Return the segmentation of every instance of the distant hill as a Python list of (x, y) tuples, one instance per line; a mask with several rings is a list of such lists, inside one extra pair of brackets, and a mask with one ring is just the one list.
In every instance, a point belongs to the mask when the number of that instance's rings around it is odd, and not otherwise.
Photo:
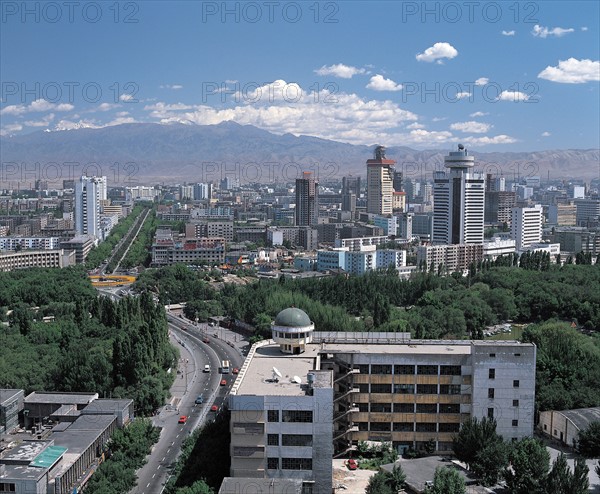
[[(31, 181), (38, 177), (53, 182), (82, 174), (87, 165), (89, 174), (106, 174), (113, 185), (133, 183), (218, 181), (227, 174), (238, 177), (241, 183), (256, 181), (266, 183), (293, 181), (302, 171), (314, 171), (322, 181), (330, 177), (340, 177), (347, 174), (366, 175), (365, 161), (372, 156), (373, 147), (348, 144), (309, 136), (277, 135), (253, 126), (226, 122), (207, 126), (144, 124), (126, 124), (98, 129), (85, 128), (67, 131), (39, 132), (23, 135), (0, 137), (0, 158), (3, 165), (0, 184)], [(518, 153), (473, 153), (480, 169), (492, 173), (502, 173), (508, 178), (538, 175), (545, 179), (549, 170), (551, 178), (598, 178), (600, 170), (600, 153), (598, 149), (586, 150), (560, 150)], [(432, 171), (443, 166), (443, 157), (450, 149), (444, 150), (419, 151), (404, 147), (389, 147), (386, 157), (396, 160), (406, 176), (430, 178)]]

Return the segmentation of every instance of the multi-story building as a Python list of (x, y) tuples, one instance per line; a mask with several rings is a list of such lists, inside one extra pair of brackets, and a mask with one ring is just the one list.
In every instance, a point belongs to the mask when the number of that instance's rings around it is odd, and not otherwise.
[(5, 250), (14, 251), (18, 249), (51, 250), (60, 248), (60, 243), (61, 239), (58, 237), (20, 237), (11, 236), (7, 237), (0, 237), (0, 251)]
[(485, 193), (485, 212), (484, 219), (486, 223), (505, 223), (509, 224), (511, 220), (511, 211), (513, 207), (516, 207), (516, 193), (508, 191), (491, 191)]
[(216, 237), (223, 238), (228, 242), (233, 242), (234, 236), (233, 221), (202, 221), (200, 222), (186, 223), (186, 238), (209, 238)]
[(56, 268), (60, 268), (75, 264), (75, 253), (70, 250), (57, 249), (55, 250), (28, 250), (16, 252), (9, 251), (0, 253), (0, 272), (6, 272), (15, 270), (35, 267)]
[(515, 240), (503, 238), (499, 236), (495, 236), (489, 241), (484, 242), (483, 247), (483, 255), (485, 259), (495, 260), (500, 256), (505, 255), (512, 254), (516, 252), (516, 244)]
[(453, 437), (468, 418), (493, 417), (497, 422), (497, 431), (507, 440), (516, 440), (533, 435), (536, 352), (536, 345), (514, 341), (438, 340), (413, 340), (409, 333), (362, 333), (314, 331), (314, 325), (302, 309), (290, 308), (279, 313), (272, 326), (272, 340), (260, 342), (253, 346), (233, 386), (229, 397), (231, 441), (231, 474), (241, 491), (256, 478), (270, 478), (273, 486), (286, 479), (299, 479), (316, 494), (332, 492), (332, 457), (345, 455), (361, 441), (387, 441), (400, 452), (410, 448), (423, 450), (432, 443), (437, 452), (451, 451)]
[(75, 251), (75, 259), (77, 264), (80, 264), (86, 261), (87, 256), (95, 244), (96, 240), (94, 237), (87, 235), (78, 235), (70, 239), (62, 241), (60, 245), (61, 249)]
[(82, 176), (76, 184), (75, 191), (75, 229), (78, 234), (95, 236), (96, 238), (100, 238), (100, 206), (101, 194), (106, 192), (106, 177), (92, 177)]
[(542, 237), (542, 206), (538, 204), (532, 207), (514, 208), (511, 211), (511, 237), (516, 243), (517, 251), (524, 250), (532, 244), (540, 242)]
[(223, 264), (225, 253), (225, 240), (221, 238), (211, 238), (187, 239), (183, 241), (163, 237), (161, 238), (156, 238), (151, 248), (152, 258), (152, 265), (156, 267), (178, 263), (193, 264), (191, 263), (203, 262), (210, 265)]
[(398, 222), (397, 236), (404, 239), (411, 240), (413, 233), (413, 220), (414, 214), (409, 212), (404, 213), (397, 214)]
[(346, 176), (342, 178), (342, 195), (349, 194), (355, 194), (356, 198), (360, 197), (361, 191), (361, 176)]
[(576, 213), (576, 226), (589, 227), (587, 228), (600, 226), (600, 199), (596, 198), (595, 199), (590, 198), (590, 199), (575, 199)]
[(557, 230), (554, 236), (554, 241), (559, 241), (561, 251), (573, 253), (575, 254), (580, 252), (589, 253), (596, 255), (600, 254), (600, 229), (590, 230), (575, 227), (567, 229), (563, 228)]
[(474, 163), (474, 157), (469, 155), (464, 146), (458, 145), (458, 151), (451, 152), (445, 159), (445, 166), (450, 172), (434, 172), (434, 210), (433, 243), (438, 245), (453, 244), (482, 244), (484, 236), (484, 209), (485, 177), (483, 173), (473, 172)]
[(296, 197), (295, 210), (295, 222), (296, 226), (309, 226), (318, 224), (318, 185), (312, 176), (312, 172), (303, 172), (303, 177), (296, 179), (296, 186), (295, 193)]
[(367, 160), (367, 212), (380, 215), (386, 215), (393, 213), (393, 192), (394, 166), (397, 161), (386, 159), (385, 154), (385, 148), (382, 146), (376, 146), (374, 159)]
[(376, 246), (385, 243), (389, 241), (389, 237), (385, 236), (368, 236), (370, 237), (342, 238), (335, 241), (335, 247), (348, 247), (349, 250), (354, 250), (358, 251), (363, 249), (368, 246)]
[(419, 246), (417, 250), (417, 265), (429, 270), (432, 265), (436, 271), (442, 266), (443, 271), (450, 273), (457, 271), (463, 271), (469, 268), (472, 262), (480, 262), (483, 258), (483, 243), (479, 244), (457, 244), (447, 245)]
[(398, 220), (397, 216), (393, 216), (391, 215), (387, 216), (375, 215), (373, 218), (374, 225), (382, 228), (385, 235), (390, 235), (396, 236), (398, 232)]

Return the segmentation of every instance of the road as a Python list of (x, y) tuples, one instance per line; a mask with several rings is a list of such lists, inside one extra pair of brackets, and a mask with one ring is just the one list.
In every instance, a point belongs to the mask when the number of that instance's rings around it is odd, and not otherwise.
[[(228, 391), (236, 376), (232, 374), (222, 375), (217, 372), (221, 360), (230, 360), (232, 367), (241, 367), (243, 358), (239, 351), (218, 338), (206, 335), (207, 325), (197, 326), (168, 314), (170, 332), (173, 343), (177, 345), (180, 351), (180, 358), (177, 377), (171, 389), (172, 398), (170, 403), (160, 409), (159, 414), (153, 418), (153, 423), (162, 428), (159, 441), (155, 444), (146, 464), (137, 473), (138, 485), (129, 494), (157, 494), (161, 493), (180, 452), (183, 441), (195, 428), (202, 425), (205, 421), (214, 418), (214, 413), (209, 410), (214, 403), (221, 409), (227, 397)], [(201, 406), (193, 403), (199, 394), (203, 394), (205, 400)], [(178, 420), (181, 415), (185, 415), (189, 418), (185, 424), (179, 424)], [(207, 362), (211, 367), (211, 373), (201, 372)], [(222, 378), (227, 380), (227, 386), (219, 386)], [(202, 341), (206, 337), (211, 342), (207, 344)]]

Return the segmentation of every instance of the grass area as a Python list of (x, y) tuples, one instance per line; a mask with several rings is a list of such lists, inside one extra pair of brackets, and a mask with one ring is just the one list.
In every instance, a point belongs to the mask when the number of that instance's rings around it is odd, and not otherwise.
[(512, 324), (510, 333), (501, 333), (484, 338), (486, 340), (520, 340), (526, 325), (518, 324)]

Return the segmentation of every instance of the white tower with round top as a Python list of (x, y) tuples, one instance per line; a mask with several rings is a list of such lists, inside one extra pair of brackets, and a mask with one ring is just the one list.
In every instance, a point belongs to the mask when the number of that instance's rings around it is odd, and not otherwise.
[(312, 333), (314, 330), (314, 324), (303, 310), (294, 307), (290, 307), (281, 311), (276, 317), (272, 325), (272, 338), (280, 347), (281, 353), (296, 354), (304, 353), (307, 344), (312, 342)]

